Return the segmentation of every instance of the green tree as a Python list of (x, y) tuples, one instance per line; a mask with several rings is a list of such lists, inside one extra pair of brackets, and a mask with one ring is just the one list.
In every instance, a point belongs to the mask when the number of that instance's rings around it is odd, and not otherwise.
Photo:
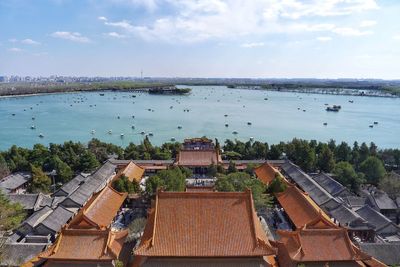
[(227, 172), (229, 173), (233, 173), (237, 172), (236, 166), (234, 162), (232, 161), (229, 162), (229, 163)]
[(211, 177), (215, 177), (217, 175), (218, 171), (216, 166), (213, 162), (208, 168), (207, 171), (207, 175)]
[(79, 163), (79, 167), (77, 168), (81, 171), (86, 172), (90, 172), (92, 171), (99, 166), (99, 163), (93, 153), (89, 151), (85, 151), (80, 158)]
[(54, 156), (51, 161), (51, 169), (52, 169), (56, 170), (57, 176), (56, 174), (56, 179), (58, 182), (65, 183), (71, 180), (73, 176), (73, 172), (71, 168), (57, 156)]
[(375, 184), (373, 185), (378, 185), (381, 180), (385, 175), (386, 171), (383, 164), (381, 160), (374, 156), (369, 156), (366, 160), (361, 163), (360, 168), (361, 172), (363, 172), (368, 183)]
[(348, 144), (346, 142), (342, 142), (339, 146), (336, 147), (335, 153), (335, 157), (337, 162), (344, 161), (349, 162), (351, 158), (351, 153), (352, 151)]
[(386, 192), (390, 197), (395, 198), (400, 196), (400, 176), (397, 174), (393, 172), (393, 173), (388, 174), (381, 180), (379, 184), (379, 188)]
[(127, 177), (123, 175), (113, 182), (113, 188), (119, 192), (126, 192), (130, 194), (133, 193), (140, 193), (141, 190), (140, 189), (139, 183), (135, 180), (134, 180), (131, 182), (128, 177)]
[(317, 166), (319, 169), (320, 170), (324, 172), (328, 172), (328, 173), (332, 171), (335, 165), (334, 155), (327, 145), (323, 145), (320, 152), (318, 155)]
[(145, 190), (147, 194), (151, 196), (155, 194), (156, 191), (161, 188), (164, 187), (164, 181), (159, 177), (160, 176), (154, 175), (148, 178), (145, 183)]
[(358, 190), (359, 186), (362, 182), (361, 178), (355, 171), (353, 167), (350, 163), (341, 161), (343, 162), (341, 162), (337, 163), (333, 171), (336, 176), (337, 181), (348, 188), (355, 192)]
[(1, 190), (0, 191), (0, 231), (7, 231), (12, 229), (16, 227), (25, 219), (26, 215), (26, 213), (23, 208), (20, 204), (10, 202), (8, 198), (3, 194)]
[(43, 192), (41, 193), (46, 193), (50, 192), (51, 180), (42, 170), (41, 167), (36, 167), (33, 165), (31, 165), (32, 180), (30, 185), (28, 189), (29, 189), (30, 192), (34, 193)]
[(286, 190), (287, 186), (282, 177), (278, 174), (276, 174), (274, 179), (273, 180), (269, 185), (268, 187), (268, 191), (271, 193), (277, 193), (282, 192)]
[(7, 176), (9, 173), (10, 175), (10, 171), (8, 167), (7, 163), (2, 155), (0, 153), (0, 179)]

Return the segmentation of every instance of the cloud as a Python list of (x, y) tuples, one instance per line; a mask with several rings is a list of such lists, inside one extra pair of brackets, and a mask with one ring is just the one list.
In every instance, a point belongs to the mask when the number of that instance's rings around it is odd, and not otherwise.
[(376, 25), (377, 23), (376, 21), (372, 20), (365, 20), (360, 23), (360, 27), (364, 27), (363, 28), (367, 27), (371, 27)]
[(332, 37), (326, 36), (319, 36), (321, 37), (317, 37), (316, 39), (321, 42), (328, 42), (332, 40)]
[(84, 43), (89, 43), (90, 41), (91, 40), (87, 37), (81, 35), (80, 33), (76, 32), (58, 31), (51, 34), (51, 36), (55, 38), (63, 39), (75, 42)]
[(7, 40), (12, 43), (16, 43), (18, 40), (14, 38), (11, 38)]
[(160, 0), (106, 0), (114, 4), (132, 5), (134, 6), (141, 7), (145, 9), (150, 12), (154, 12), (158, 7)]
[(40, 45), (40, 43), (31, 39), (27, 38), (29, 39), (25, 39), (21, 41), (21, 43), (31, 45)]
[(265, 43), (261, 42), (253, 42), (249, 43), (245, 43), (241, 45), (241, 47), (248, 48), (250, 48), (261, 47), (265, 45)]
[(22, 52), (25, 50), (15, 47), (10, 48), (8, 50), (9, 52), (18, 53)]
[(125, 35), (123, 35), (116, 32), (107, 32), (109, 33), (104, 33), (105, 36), (119, 39), (122, 39), (128, 37)]
[[(105, 25), (119, 28), (127, 34), (136, 35), (146, 40), (153, 40), (171, 42), (195, 42), (213, 39), (238, 39), (244, 36), (257, 35), (264, 35), (274, 33), (288, 33), (310, 31), (333, 31), (337, 26), (331, 23), (316, 24), (305, 23), (310, 20), (314, 21), (318, 18), (326, 18), (350, 15), (380, 8), (375, 0), (310, 0), (306, 1), (294, 0), (251, 0), (204, 0), (200, 1), (182, 0), (154, 0), (148, 5), (156, 8), (160, 5), (167, 5), (171, 15), (150, 16), (144, 24), (135, 23), (129, 20), (110, 21), (104, 20)], [(136, 5), (144, 5), (145, 0), (114, 0), (114, 3), (128, 3)], [(338, 28), (337, 34), (357, 36), (356, 32), (351, 32)], [(357, 30), (358, 36), (367, 34), (367, 32)]]
[(331, 31), (339, 35), (344, 36), (352, 37), (353, 36), (361, 36), (370, 35), (374, 33), (371, 31), (361, 31), (357, 29), (348, 27), (339, 27), (334, 29)]
[(108, 19), (107, 18), (103, 16), (99, 16), (98, 19), (98, 20), (103, 21), (107, 21)]

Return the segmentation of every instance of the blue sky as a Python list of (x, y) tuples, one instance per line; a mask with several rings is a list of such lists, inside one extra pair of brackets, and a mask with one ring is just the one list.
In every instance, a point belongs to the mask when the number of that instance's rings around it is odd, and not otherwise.
[(34, 76), (63, 75), (86, 76), (139, 76), (142, 69), (145, 76), (183, 77), (338, 78), (373, 78), (400, 79), (400, 1), (394, 0), (203, 0), (195, 1), (181, 0), (0, 0), (0, 75), (30, 75)]

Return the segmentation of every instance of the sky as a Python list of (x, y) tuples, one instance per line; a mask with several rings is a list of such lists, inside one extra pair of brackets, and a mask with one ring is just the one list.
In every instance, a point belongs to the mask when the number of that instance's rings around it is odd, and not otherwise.
[(56, 75), (79, 76), (140, 76), (141, 70), (144, 76), (157, 77), (313, 78), (367, 78), (400, 79), (400, 0), (196, 0), (0, 0), (0, 75), (16, 75), (45, 76)]

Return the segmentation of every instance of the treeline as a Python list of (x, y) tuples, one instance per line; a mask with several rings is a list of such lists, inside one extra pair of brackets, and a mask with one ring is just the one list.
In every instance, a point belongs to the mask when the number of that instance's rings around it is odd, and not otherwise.
[[(292, 141), (269, 145), (268, 143), (257, 141), (226, 140), (222, 146), (216, 139), (216, 148), (222, 150), (223, 159), (229, 160), (242, 159), (289, 159), (302, 168), (305, 172), (317, 172), (321, 171), (336, 174), (339, 181), (355, 191), (360, 184), (366, 182), (379, 185), (386, 173), (393, 170), (398, 170), (400, 163), (400, 149), (379, 149), (374, 143), (368, 144), (364, 143), (360, 145), (356, 142), (351, 146), (345, 142), (337, 144), (332, 140), (327, 143), (297, 139), (293, 139)], [(31, 191), (47, 191), (52, 183), (49, 176), (55, 179), (56, 184), (60, 185), (68, 181), (78, 173), (83, 172), (89, 173), (109, 158), (140, 160), (168, 160), (176, 158), (177, 154), (181, 147), (180, 142), (166, 143), (160, 146), (151, 145), (150, 139), (146, 138), (139, 144), (131, 143), (125, 148), (113, 144), (101, 142), (97, 139), (93, 139), (87, 144), (69, 141), (62, 144), (51, 144), (47, 147), (39, 144), (30, 149), (13, 146), (7, 151), (0, 152), (0, 178), (12, 172), (21, 171), (28, 171), (33, 173), (33, 181)], [(251, 173), (251, 169), (246, 171)]]

